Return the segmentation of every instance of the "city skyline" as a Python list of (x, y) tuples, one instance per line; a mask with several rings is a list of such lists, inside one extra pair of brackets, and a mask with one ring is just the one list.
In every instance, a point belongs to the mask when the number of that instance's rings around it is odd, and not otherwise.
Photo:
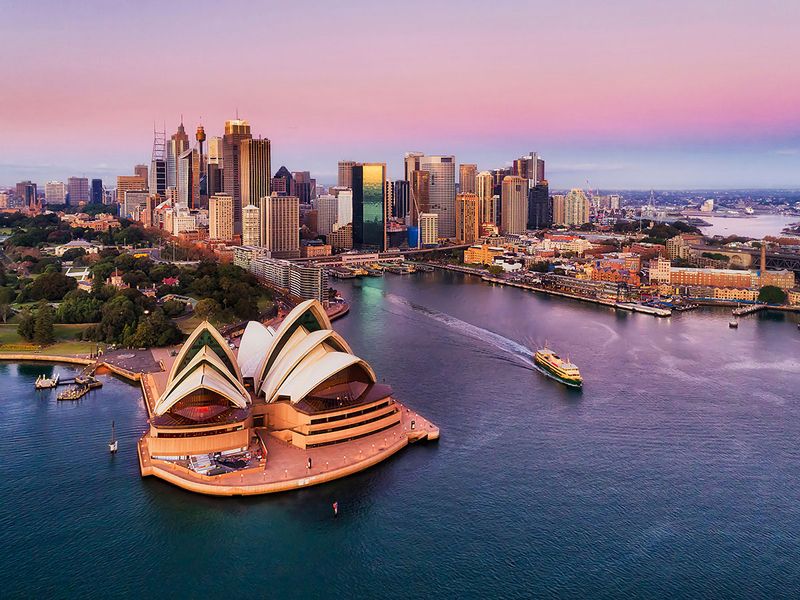
[[(634, 189), (797, 187), (800, 162), (800, 75), (790, 62), (800, 49), (794, 30), (800, 16), (798, 3), (712, 0), (699, 6), (679, 0), (665, 9), (624, 0), (601, 8), (587, 2), (517, 3), (443, 2), (433, 6), (411, 1), (398, 8), (352, 2), (336, 7), (297, 1), (290, 6), (226, 4), (237, 34), (231, 44), (212, 44), (219, 20), (219, 4), (175, 2), (165, 7), (148, 1), (130, 5), (32, 3), (8, 8), (0, 28), (0, 46), (15, 60), (4, 66), (7, 93), (0, 116), (4, 142), (0, 158), (0, 185), (28, 179), (41, 183), (77, 176), (110, 180), (149, 158), (153, 123), (173, 133), (182, 117), (189, 131), (202, 122), (209, 136), (222, 136), (224, 122), (238, 115), (252, 124), (253, 135), (271, 139), (274, 165), (312, 172), (321, 183), (336, 183), (338, 161), (386, 162), (390, 179), (401, 179), (404, 152), (421, 149), (427, 155), (455, 155), (457, 163), (476, 163), (479, 170), (505, 166), (515, 157), (536, 149), (547, 161), (552, 189), (575, 187)], [(172, 54), (160, 41), (167, 31), (203, 32), (176, 45)], [(504, 32), (489, 43), (463, 44), (464, 36), (478, 39), (482, 31)], [(72, 36), (73, 28), (86, 28), (92, 35)], [(205, 72), (214, 73), (214, 85), (206, 85)], [(441, 53), (441, 62), (426, 58)], [(280, 22), (298, 26), (270, 27)]]

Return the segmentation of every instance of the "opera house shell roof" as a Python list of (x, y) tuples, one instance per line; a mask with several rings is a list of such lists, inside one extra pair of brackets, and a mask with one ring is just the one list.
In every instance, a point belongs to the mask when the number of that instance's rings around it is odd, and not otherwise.
[(319, 412), (337, 405), (360, 403), (377, 393), (388, 395), (392, 391), (386, 386), (376, 384), (376, 374), (365, 361), (354, 355), (346, 341), (334, 331), (322, 305), (313, 299), (300, 304), (289, 313), (275, 331), (255, 321), (247, 324), (236, 356), (224, 338), (208, 321), (199, 325), (181, 348), (170, 371), (166, 387), (155, 404), (154, 418), (169, 416), (185, 424), (202, 424), (211, 419), (218, 421), (226, 415), (233, 416), (250, 406), (254, 398), (267, 404), (285, 400), (304, 412)]

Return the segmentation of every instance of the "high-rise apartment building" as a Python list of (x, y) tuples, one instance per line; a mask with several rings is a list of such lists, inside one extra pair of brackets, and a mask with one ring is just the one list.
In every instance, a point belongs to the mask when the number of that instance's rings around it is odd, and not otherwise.
[(552, 214), (552, 202), (549, 193), (549, 187), (547, 181), (545, 180), (528, 189), (528, 219), (527, 228), (533, 230), (547, 228), (551, 226), (553, 221)]
[(234, 200), (232, 196), (225, 194), (218, 194), (209, 198), (209, 239), (213, 240), (230, 241), (234, 238)]
[(334, 224), (338, 221), (338, 200), (336, 196), (329, 194), (323, 194), (315, 199), (315, 206), (318, 213), (317, 222), (317, 234), (327, 236), (333, 229)]
[(226, 121), (222, 144), (223, 172), (223, 189), (225, 194), (231, 196), (234, 201), (234, 228), (237, 233), (241, 231), (241, 212), (242, 206), (241, 183), (241, 166), (240, 162), (241, 152), (241, 141), (252, 138), (249, 123), (245, 120), (236, 119)]
[(248, 204), (242, 208), (242, 246), (261, 246), (262, 242), (261, 237), (261, 212), (259, 206)]
[(95, 204), (102, 204), (104, 199), (104, 193), (102, 180), (97, 178), (91, 179), (90, 199), (90, 203)]
[(170, 138), (166, 145), (167, 173), (167, 187), (177, 187), (178, 183), (178, 171), (180, 158), (185, 151), (189, 149), (189, 138), (186, 133), (182, 120), (176, 132)]
[(201, 173), (199, 152), (195, 149), (188, 149), (181, 154), (178, 163), (178, 181), (177, 190), (178, 202), (183, 206), (192, 209), (197, 208), (200, 203), (200, 183)]
[(299, 231), (299, 199), (295, 196), (280, 196), (273, 194), (267, 198), (268, 202), (265, 215), (266, 219), (265, 228), (266, 238), (262, 243), (270, 252), (273, 257), (282, 258), (298, 258), (300, 254)]
[(564, 224), (568, 226), (578, 226), (590, 222), (590, 202), (584, 191), (580, 189), (572, 189), (564, 199)]
[(69, 197), (68, 202), (72, 207), (89, 201), (89, 182), (88, 178), (82, 177), (69, 177), (67, 184)]
[(464, 193), (476, 193), (476, 188), (477, 164), (461, 164), (459, 167), (459, 192)]
[(67, 192), (67, 187), (65, 183), (58, 181), (50, 181), (45, 184), (45, 201), (49, 204), (63, 204), (66, 202)]
[(419, 237), (420, 243), (423, 247), (436, 245), (440, 236), (438, 228), (439, 215), (432, 213), (420, 213), (419, 218)]
[(519, 176), (506, 176), (502, 183), (501, 203), (502, 207), (502, 232), (506, 234), (519, 234), (525, 232), (527, 224), (527, 214), (528, 182), (526, 178)]
[(439, 215), (438, 226), (439, 237), (450, 238), (455, 237), (455, 156), (422, 156), (420, 160), (420, 169), (430, 173), (429, 192), (429, 212)]
[(552, 197), (552, 219), (553, 225), (562, 226), (566, 224), (565, 209), (565, 196), (558, 194), (553, 196)]
[(243, 205), (256, 204), (257, 199), (270, 196), (272, 191), (271, 166), (271, 147), (269, 139), (251, 139), (243, 139), (240, 144), (240, 166), (241, 188), (241, 198)]
[(479, 206), (481, 223), (496, 224), (497, 214), (495, 203), (493, 199), (494, 193), (494, 179), (492, 173), (488, 171), (484, 171), (475, 176), (475, 192), (479, 198), (480, 208)]
[(372, 249), (382, 251), (386, 249), (386, 205), (384, 196), (386, 176), (386, 163), (364, 163), (353, 167), (353, 243), (355, 248), (362, 249)]
[(352, 168), (358, 164), (354, 161), (338, 161), (338, 173), (337, 186), (339, 187), (352, 188)]
[(474, 193), (459, 193), (456, 197), (456, 241), (460, 244), (472, 244), (478, 240), (480, 231), (479, 209), (480, 203), (478, 196)]
[(125, 199), (125, 193), (128, 191), (147, 191), (147, 183), (142, 177), (135, 175), (130, 175), (126, 176), (117, 176), (116, 201), (121, 208)]

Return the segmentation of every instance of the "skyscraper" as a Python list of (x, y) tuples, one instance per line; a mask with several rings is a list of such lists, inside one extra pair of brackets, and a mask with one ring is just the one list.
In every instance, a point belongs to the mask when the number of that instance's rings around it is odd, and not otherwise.
[(358, 164), (354, 161), (343, 160), (338, 162), (338, 175), (337, 186), (341, 187), (352, 188), (352, 167)]
[(348, 189), (344, 190), (340, 190), (337, 195), (337, 222), (339, 226), (344, 226), (352, 222), (353, 216), (353, 194), (352, 189)]
[(565, 195), (554, 195), (552, 198), (552, 219), (553, 225), (562, 226), (566, 224), (565, 205)]
[(294, 188), (294, 183), (292, 175), (285, 166), (281, 166), (275, 174), (272, 181), (272, 191), (280, 195), (291, 195)]
[(89, 199), (89, 182), (88, 178), (82, 177), (70, 177), (67, 182), (69, 198), (68, 203), (72, 206), (76, 206), (83, 203), (87, 203)]
[(240, 156), (241, 150), (241, 141), (252, 138), (249, 123), (245, 120), (236, 119), (226, 121), (222, 144), (223, 172), (223, 189), (225, 194), (231, 196), (234, 201), (234, 231), (237, 233), (241, 231), (241, 210), (242, 206)]
[(459, 167), (459, 191), (462, 193), (476, 193), (476, 186), (477, 164), (461, 164)]
[(16, 184), (16, 196), (22, 201), (25, 208), (32, 209), (38, 208), (37, 189), (37, 184), (30, 181), (24, 181)]
[(364, 163), (353, 167), (352, 171), (353, 195), (353, 246), (360, 249), (372, 249), (382, 251), (386, 249), (386, 212), (385, 195), (386, 167), (385, 163)]
[(419, 213), (430, 213), (430, 184), (431, 174), (427, 171), (416, 170), (410, 172), (411, 179), (409, 184), (410, 198), (410, 202), (411, 224), (417, 225), (419, 222)]
[(580, 189), (572, 189), (566, 196), (564, 200), (564, 224), (568, 226), (578, 226), (590, 222), (590, 202), (584, 191)]
[(405, 180), (396, 180), (393, 184), (393, 195), (394, 201), (392, 211), (392, 216), (401, 219), (406, 219), (410, 212), (409, 203), (410, 189), (409, 182)]
[(67, 186), (63, 182), (57, 181), (50, 181), (45, 184), (45, 201), (49, 204), (65, 204), (67, 193)]
[(200, 158), (198, 150), (194, 149), (187, 149), (180, 155), (178, 163), (178, 180), (177, 184), (178, 202), (183, 206), (192, 209), (197, 208), (200, 203)]
[(315, 199), (315, 207), (318, 212), (317, 229), (317, 234), (327, 236), (333, 229), (334, 224), (338, 221), (338, 200), (336, 196), (328, 194), (324, 194)]
[(251, 139), (243, 139), (240, 144), (240, 161), (241, 197), (243, 205), (254, 204), (257, 199), (271, 195), (271, 147), (269, 139)]
[(252, 204), (248, 204), (242, 208), (242, 245), (247, 246), (259, 246), (262, 244), (261, 235), (261, 212), (259, 206)]
[(151, 192), (164, 197), (166, 193), (167, 184), (167, 163), (166, 159), (161, 159), (157, 158), (152, 160), (149, 175), (150, 178), (148, 187)]
[(233, 239), (234, 233), (234, 214), (233, 210), (234, 202), (232, 196), (225, 194), (218, 194), (209, 198), (209, 239), (214, 240), (229, 241)]
[(134, 168), (134, 174), (143, 178), (146, 182), (149, 181), (148, 173), (148, 169), (147, 165), (141, 164), (137, 164)]
[(385, 218), (387, 222), (394, 211), (394, 190), (393, 181), (387, 178), (384, 183)]
[(475, 179), (476, 187), (476, 193), (479, 197), (480, 209), (480, 223), (496, 224), (497, 217), (495, 204), (493, 199), (494, 193), (494, 179), (492, 173), (488, 171), (483, 171), (477, 175)]
[(292, 175), (294, 186), (293, 190), (290, 190), (290, 194), (298, 196), (302, 204), (309, 204), (316, 194), (316, 180), (312, 178), (309, 171), (297, 171), (292, 173)]
[(527, 212), (528, 184), (527, 179), (519, 176), (507, 176), (503, 179), (502, 186), (501, 202), (502, 208), (502, 232), (508, 234), (519, 234), (525, 232), (527, 223)]
[(142, 177), (134, 175), (129, 175), (127, 176), (118, 176), (117, 178), (116, 199), (119, 206), (122, 207), (125, 197), (125, 192), (130, 191), (147, 191), (147, 183)]
[(552, 201), (549, 195), (549, 188), (546, 180), (540, 182), (528, 190), (528, 219), (527, 228), (532, 230), (547, 228), (552, 226)]
[(424, 155), (424, 153), (412, 151), (405, 153), (404, 160), (404, 180), (411, 182), (412, 172), (420, 170), (420, 160)]
[(91, 180), (91, 184), (90, 201), (93, 204), (103, 204), (103, 184), (101, 179), (95, 179), (97, 178)]
[(479, 237), (480, 226), (479, 217), (479, 197), (473, 193), (459, 193), (456, 197), (456, 241), (460, 244), (471, 244), (477, 241)]
[(429, 212), (439, 215), (438, 224), (438, 237), (451, 238), (455, 236), (455, 156), (422, 156), (420, 160), (420, 169), (430, 173), (429, 196)]
[(274, 194), (266, 198), (268, 202), (265, 214), (266, 220), (265, 227), (266, 239), (262, 241), (262, 245), (268, 249), (274, 258), (297, 258), (300, 254), (299, 229), (299, 199), (295, 196), (278, 196)]
[(177, 187), (178, 172), (180, 156), (189, 148), (189, 139), (184, 127), (182, 120), (176, 132), (172, 135), (167, 143), (166, 149), (167, 167), (167, 187)]

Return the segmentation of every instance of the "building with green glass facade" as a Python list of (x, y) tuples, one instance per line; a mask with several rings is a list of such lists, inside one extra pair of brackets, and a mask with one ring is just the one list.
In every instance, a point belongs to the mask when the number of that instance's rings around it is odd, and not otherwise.
[(385, 198), (386, 163), (364, 163), (352, 167), (353, 218), (353, 246), (358, 249), (384, 251), (386, 247), (386, 230), (387, 210)]

